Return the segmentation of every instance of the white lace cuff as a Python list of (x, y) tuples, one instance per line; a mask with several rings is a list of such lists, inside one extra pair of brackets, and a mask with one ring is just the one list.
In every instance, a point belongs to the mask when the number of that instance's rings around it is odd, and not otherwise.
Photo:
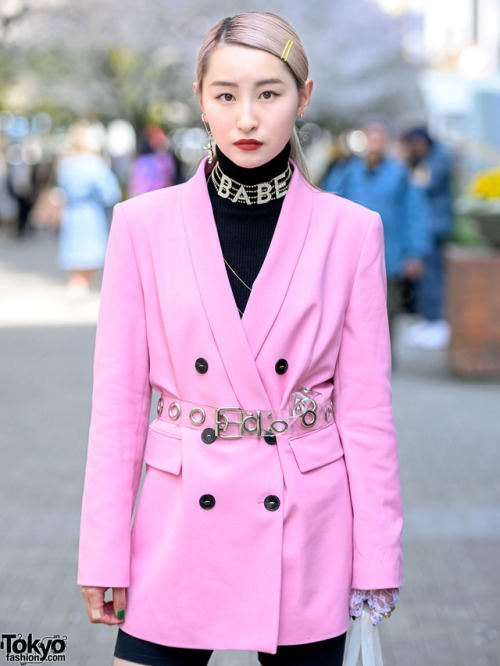
[(399, 597), (399, 588), (391, 588), (393, 589), (373, 590), (359, 590), (355, 589), (351, 590), (350, 605), (350, 615), (353, 617), (359, 617), (362, 612), (364, 602), (366, 601), (370, 609), (370, 616), (373, 625), (379, 625), (385, 618), (389, 617), (394, 609)]

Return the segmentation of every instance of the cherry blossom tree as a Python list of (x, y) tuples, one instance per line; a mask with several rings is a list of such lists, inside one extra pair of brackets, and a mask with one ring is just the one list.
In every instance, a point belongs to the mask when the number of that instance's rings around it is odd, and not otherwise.
[[(0, 105), (18, 105), (28, 110), (36, 108), (64, 109), (71, 113), (104, 117), (126, 117), (138, 124), (150, 115), (163, 118), (169, 124), (184, 124), (196, 121), (199, 112), (191, 88), (198, 48), (208, 28), (221, 18), (242, 11), (261, 8), (261, 3), (236, 0), (207, 3), (202, 0), (183, 0), (182, 5), (174, 0), (24, 0), (2, 0), (0, 12), (0, 74), (4, 84), (0, 89)], [(423, 109), (418, 90), (418, 69), (403, 58), (403, 20), (389, 16), (368, 0), (266, 0), (266, 10), (280, 13), (295, 26), (307, 47), (315, 88), (308, 116), (326, 124), (358, 122), (374, 116), (396, 123), (422, 116)]]

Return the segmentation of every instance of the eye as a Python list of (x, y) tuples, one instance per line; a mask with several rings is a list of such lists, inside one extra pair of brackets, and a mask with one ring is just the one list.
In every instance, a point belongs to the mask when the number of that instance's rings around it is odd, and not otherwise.
[(234, 96), (232, 94), (228, 93), (224, 93), (220, 95), (219, 94), (218, 98), (225, 102), (230, 102), (234, 100)]
[(261, 93), (261, 97), (266, 100), (269, 100), (277, 96), (277, 94), (271, 91), (265, 91)]

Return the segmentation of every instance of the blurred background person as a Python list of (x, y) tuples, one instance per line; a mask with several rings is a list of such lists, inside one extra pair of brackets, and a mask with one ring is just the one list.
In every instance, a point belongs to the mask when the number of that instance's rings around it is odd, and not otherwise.
[(61, 224), (61, 213), (65, 200), (64, 194), (60, 188), (56, 186), (56, 168), (54, 155), (51, 153), (47, 153), (37, 166), (34, 179), (37, 193), (36, 201), (30, 213), (30, 224), (36, 229), (42, 229), (55, 232), (59, 232)]
[(329, 162), (323, 177), (322, 189), (339, 194), (339, 189), (341, 186), (345, 170), (348, 168), (352, 153), (348, 146), (346, 132), (341, 132), (338, 136), (334, 137), (329, 148)]
[(10, 193), (8, 186), (8, 168), (5, 153), (0, 142), (0, 229), (4, 226), (9, 228), (13, 226), (17, 223), (17, 218), (18, 208), (17, 203)]
[(453, 165), (452, 155), (448, 149), (430, 137), (425, 128), (415, 128), (403, 136), (404, 153), (411, 171), (411, 180), (417, 186), (422, 188), (426, 195), (430, 209), (431, 231), (431, 245), (429, 253), (424, 258), (425, 271), (415, 284), (415, 312), (423, 318), (407, 330), (405, 338), (409, 344), (430, 349), (437, 349), (446, 346), (450, 337), (449, 324), (445, 321), (443, 311), (444, 269), (443, 246), (452, 230), (453, 222), (452, 197)]
[(77, 297), (85, 297), (89, 291), (91, 280), (96, 270), (103, 266), (106, 251), (108, 235), (108, 221), (107, 210), (121, 199), (121, 192), (117, 178), (103, 159), (92, 151), (89, 146), (89, 127), (87, 123), (77, 122), (71, 128), (72, 153), (61, 160), (58, 171), (58, 183), (64, 192), (66, 201), (62, 214), (59, 253), (58, 261), (61, 268), (70, 271), (69, 290), (71, 295)]
[(335, 165), (327, 175), (323, 183), (323, 189), (333, 192), (380, 213), (384, 229), (385, 255), (387, 279), (387, 303), (391, 338), (394, 339), (394, 321), (402, 306), (401, 291), (401, 279), (408, 279), (414, 281), (421, 277), (424, 270), (424, 258), (430, 251), (430, 231), (429, 210), (422, 190), (411, 183), (407, 167), (399, 160), (388, 154), (389, 139), (388, 130), (384, 124), (376, 122), (365, 125), (366, 147), (363, 156), (354, 156)]
[(13, 144), (8, 151), (7, 172), (7, 188), (10, 195), (15, 201), (17, 205), (17, 217), (16, 234), (19, 239), (23, 238), (29, 233), (31, 229), (29, 217), (32, 209), (36, 201), (37, 190), (35, 180), (35, 161), (30, 159), (30, 154), (29, 147), (24, 147), (20, 144)]
[(182, 181), (179, 164), (173, 154), (168, 151), (168, 136), (156, 125), (149, 124), (144, 128), (139, 139), (139, 153), (132, 165), (129, 180), (128, 192), (130, 197), (177, 184)]

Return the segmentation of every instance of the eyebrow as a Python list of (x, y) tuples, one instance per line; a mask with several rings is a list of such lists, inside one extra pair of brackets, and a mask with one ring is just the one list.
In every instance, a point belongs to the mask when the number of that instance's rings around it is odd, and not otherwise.
[[(278, 78), (270, 78), (272, 79), (267, 79), (256, 82), (256, 88), (264, 85), (269, 85), (284, 84), (284, 81)], [(215, 81), (210, 84), (210, 86), (216, 86), (233, 87), (237, 88), (239, 87), (237, 83), (230, 82), (226, 81)]]

